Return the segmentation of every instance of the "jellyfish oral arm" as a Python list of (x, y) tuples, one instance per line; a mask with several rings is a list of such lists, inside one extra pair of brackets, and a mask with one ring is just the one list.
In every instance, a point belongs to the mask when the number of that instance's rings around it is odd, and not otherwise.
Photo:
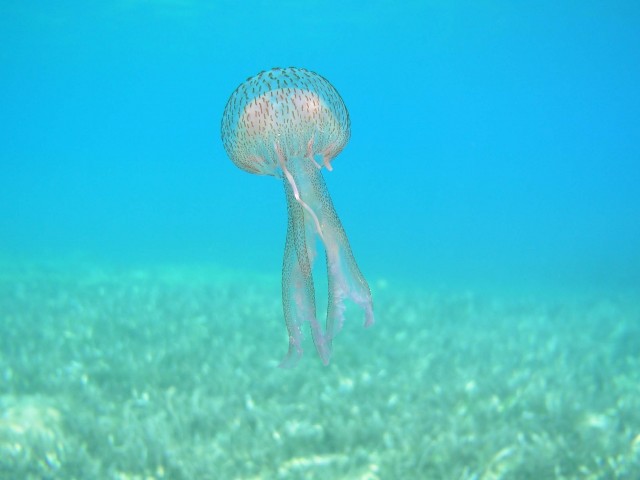
[(327, 342), (316, 316), (315, 291), (312, 274), (312, 264), (316, 254), (313, 241), (313, 231), (305, 220), (304, 210), (294, 193), (295, 181), (292, 186), (286, 176), (284, 182), (286, 195), (288, 216), (288, 225), (283, 262), (282, 279), (282, 296), (285, 321), (289, 335), (289, 351), (279, 366), (288, 367), (295, 365), (303, 353), (302, 344), (302, 327), (305, 322), (309, 322), (315, 347), (323, 363), (328, 366), (330, 355), (330, 346)]
[[(355, 261), (347, 238), (333, 205), (320, 170), (311, 159), (304, 157), (286, 159), (282, 156), (280, 160), (288, 208), (288, 227), (283, 266), (283, 305), (289, 336), (289, 353), (281, 365), (289, 366), (302, 354), (301, 341), (301, 326), (309, 321), (316, 350), (325, 365), (330, 362), (332, 338), (340, 331), (344, 322), (345, 300), (350, 299), (363, 310), (367, 327), (374, 323), (372, 300), (369, 288)], [(316, 235), (325, 247), (329, 295), (325, 329), (324, 333), (316, 317), (315, 296), (312, 274), (312, 265), (315, 254), (314, 246)]]
[(279, 163), (285, 177), (291, 188), (296, 201), (300, 204), (311, 217), (314, 222), (316, 230), (321, 239), (324, 241), (321, 225), (320, 224), (318, 218), (314, 212), (302, 199), (297, 185), (292, 174), (287, 168), (285, 158), (280, 147), (276, 144), (275, 148), (279, 159)]

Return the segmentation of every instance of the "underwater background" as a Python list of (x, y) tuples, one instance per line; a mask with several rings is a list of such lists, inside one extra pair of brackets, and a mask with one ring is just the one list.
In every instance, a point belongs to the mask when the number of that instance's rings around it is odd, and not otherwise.
[[(640, 479), (640, 3), (617, 1), (514, 2), (264, 1), (125, 0), (108, 2), (2, 2), (0, 9), (0, 478), (5, 479), (548, 479)], [(274, 67), (300, 66), (326, 77), (342, 96), (351, 117), (351, 141), (323, 174), (359, 266), (372, 289), (376, 324), (364, 330), (360, 311), (349, 308), (329, 366), (324, 368), (307, 338), (304, 358), (292, 369), (277, 368), (287, 349), (280, 280), (287, 221), (282, 181), (241, 171), (227, 157), (220, 138), (220, 123), (227, 98), (245, 78)]]

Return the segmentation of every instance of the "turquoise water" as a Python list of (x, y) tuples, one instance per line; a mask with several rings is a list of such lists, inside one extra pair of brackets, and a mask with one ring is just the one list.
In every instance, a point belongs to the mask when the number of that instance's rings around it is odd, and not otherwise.
[[(640, 478), (640, 188), (640, 99), (639, 80), (640, 8), (633, 2), (542, 2), (524, 6), (497, 2), (268, 2), (124, 1), (101, 5), (3, 2), (0, 18), (0, 478), (357, 479)], [(336, 87), (349, 111), (352, 137), (324, 177), (358, 263), (372, 290), (376, 324), (364, 330), (362, 312), (350, 305), (327, 368), (316, 355), (305, 326), (304, 356), (293, 369), (276, 368), (287, 352), (280, 279), (287, 221), (283, 182), (241, 171), (227, 157), (220, 138), (220, 118), (230, 94), (248, 77), (272, 67), (293, 65), (320, 73)], [(316, 284), (319, 310), (324, 312), (327, 294), (324, 279)]]

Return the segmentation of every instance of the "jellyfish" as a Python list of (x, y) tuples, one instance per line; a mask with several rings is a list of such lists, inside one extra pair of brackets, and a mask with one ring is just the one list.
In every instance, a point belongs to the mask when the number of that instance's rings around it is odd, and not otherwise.
[[(272, 176), (281, 179), (285, 190), (288, 218), (282, 273), (282, 303), (289, 340), (288, 352), (280, 366), (293, 366), (302, 356), (303, 325), (308, 321), (316, 350), (324, 365), (329, 365), (333, 339), (344, 324), (345, 300), (350, 299), (364, 311), (364, 327), (374, 324), (373, 306), (370, 289), (355, 260), (347, 237), (335, 210), (321, 171), (324, 166), (331, 172), (333, 159), (343, 150), (350, 136), (350, 118), (344, 103), (336, 89), (323, 77), (306, 69), (290, 67), (264, 71), (242, 83), (232, 94), (224, 110), (221, 128), (222, 141), (229, 157), (237, 167), (252, 174)], [(328, 300), (324, 332), (317, 318), (315, 294), (312, 270), (317, 254), (316, 243), (322, 243), (325, 253), (328, 283)]]

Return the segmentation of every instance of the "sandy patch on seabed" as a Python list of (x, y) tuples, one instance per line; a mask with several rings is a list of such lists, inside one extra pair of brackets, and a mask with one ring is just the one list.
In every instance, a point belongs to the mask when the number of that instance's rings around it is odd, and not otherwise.
[(373, 280), (377, 324), (370, 330), (362, 330), (357, 310), (349, 311), (349, 320), (335, 342), (332, 364), (324, 369), (309, 344), (300, 365), (290, 371), (275, 368), (286, 352), (286, 334), (281, 314), (279, 278), (239, 275), (210, 269), (110, 270), (87, 266), (70, 271), (53, 268), (8, 269), (0, 278), (0, 478), (229, 479), (359, 479), (640, 478), (640, 296), (609, 295), (568, 301), (500, 300), (467, 294), (437, 294), (426, 291), (404, 291), (384, 282)]

